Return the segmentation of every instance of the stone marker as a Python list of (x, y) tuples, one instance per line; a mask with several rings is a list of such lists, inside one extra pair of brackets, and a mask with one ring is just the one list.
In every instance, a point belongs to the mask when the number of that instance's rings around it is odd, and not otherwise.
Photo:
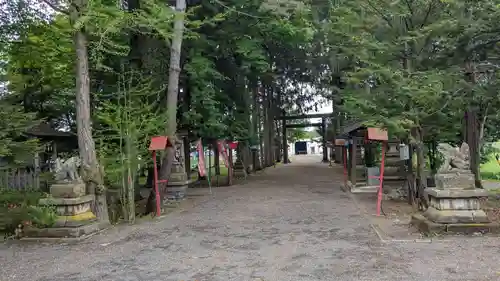
[(174, 201), (180, 201), (185, 199), (187, 190), (190, 182), (185, 167), (184, 143), (182, 140), (178, 140), (175, 145), (175, 154), (171, 170), (171, 173), (167, 183), (167, 199)]

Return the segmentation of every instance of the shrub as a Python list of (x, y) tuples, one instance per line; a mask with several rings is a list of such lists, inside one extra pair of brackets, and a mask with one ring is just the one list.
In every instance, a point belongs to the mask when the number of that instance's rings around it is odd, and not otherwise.
[(57, 218), (57, 216), (54, 208), (47, 206), (37, 206), (39, 199), (45, 196), (43, 192), (31, 190), (21, 190), (0, 189), (0, 233), (4, 233), (6, 235), (12, 235), (19, 224), (28, 225), (33, 225), (39, 227), (48, 227), (52, 226)]
[(484, 180), (500, 180), (500, 173), (498, 172), (481, 172), (481, 178)]

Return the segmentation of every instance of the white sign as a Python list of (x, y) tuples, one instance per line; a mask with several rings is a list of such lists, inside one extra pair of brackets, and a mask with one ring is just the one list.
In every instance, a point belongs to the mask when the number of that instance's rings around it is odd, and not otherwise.
[(399, 147), (400, 159), (403, 160), (408, 160), (410, 159), (409, 146), (408, 146), (405, 144), (400, 144)]

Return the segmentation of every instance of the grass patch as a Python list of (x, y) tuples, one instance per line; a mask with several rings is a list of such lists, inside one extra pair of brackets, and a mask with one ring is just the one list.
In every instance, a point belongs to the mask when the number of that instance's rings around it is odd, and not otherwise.
[[(500, 181), (500, 166), (497, 161), (495, 157), (495, 153), (493, 153), (488, 156), (488, 161), (480, 166), (481, 175), (482, 179), (487, 180), (491, 180)], [(500, 148), (500, 142), (498, 142), (493, 145)]]

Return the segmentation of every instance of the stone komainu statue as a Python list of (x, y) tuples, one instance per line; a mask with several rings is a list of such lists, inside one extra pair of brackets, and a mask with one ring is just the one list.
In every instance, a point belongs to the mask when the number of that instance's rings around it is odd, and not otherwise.
[(59, 158), (56, 159), (55, 168), (55, 180), (59, 182), (70, 182), (81, 181), (81, 178), (78, 172), (81, 165), (80, 157), (75, 156), (63, 161)]

